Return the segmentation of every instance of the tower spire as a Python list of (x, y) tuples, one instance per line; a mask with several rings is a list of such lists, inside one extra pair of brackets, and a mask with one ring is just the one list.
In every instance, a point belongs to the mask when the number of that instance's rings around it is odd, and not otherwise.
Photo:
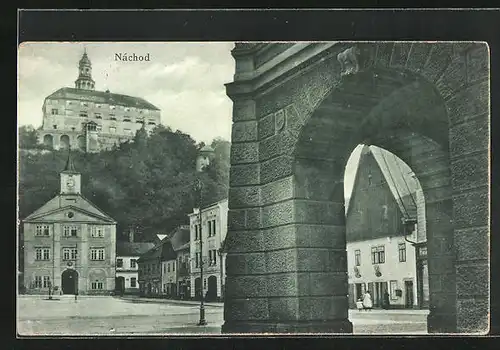
[(63, 172), (70, 173), (77, 173), (76, 169), (75, 168), (71, 154), (71, 146), (69, 146), (68, 151), (68, 155), (65, 167), (63, 171)]
[(92, 65), (90, 59), (88, 58), (86, 46), (84, 44), (84, 52), (79, 62), (79, 74), (77, 79), (75, 82), (75, 89), (91, 90), (95, 90), (95, 83), (92, 77)]

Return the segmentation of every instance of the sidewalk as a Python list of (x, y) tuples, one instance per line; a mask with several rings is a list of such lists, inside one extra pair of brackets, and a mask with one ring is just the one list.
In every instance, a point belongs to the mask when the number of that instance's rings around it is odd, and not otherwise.
[[(125, 296), (118, 296), (114, 297), (127, 301), (135, 302), (152, 303), (161, 303), (181, 305), (185, 305), (198, 306), (200, 305), (200, 301), (183, 300), (172, 299), (158, 298), (150, 298), (135, 296), (127, 295)], [(210, 307), (217, 307), (224, 308), (224, 303), (222, 302), (205, 302), (204, 305)]]

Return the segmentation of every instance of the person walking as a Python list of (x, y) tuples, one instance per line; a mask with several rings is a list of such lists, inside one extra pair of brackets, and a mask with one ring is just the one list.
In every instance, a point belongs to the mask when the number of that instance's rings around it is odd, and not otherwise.
[(366, 292), (363, 297), (363, 308), (366, 310), (371, 310), (373, 306), (371, 295), (369, 291), (366, 291)]

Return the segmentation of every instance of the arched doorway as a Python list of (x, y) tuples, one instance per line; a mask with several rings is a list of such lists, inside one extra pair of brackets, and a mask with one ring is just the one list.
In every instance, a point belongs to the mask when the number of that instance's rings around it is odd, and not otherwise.
[(68, 135), (61, 135), (60, 140), (60, 148), (63, 149), (68, 149), (70, 144), (70, 140)]
[(63, 294), (76, 294), (78, 290), (78, 273), (76, 270), (72, 269), (67, 269), (62, 273), (61, 278), (61, 286)]
[(124, 294), (125, 290), (125, 278), (122, 276), (120, 276), (115, 278), (115, 290), (117, 294), (122, 295)]
[(54, 145), (53, 136), (49, 134), (48, 134), (44, 136), (43, 143), (45, 147), (52, 149)]
[(85, 151), (86, 149), (86, 143), (85, 136), (81, 135), (80, 134), (77, 138), (77, 140), (78, 146), (81, 151)]
[(213, 301), (217, 299), (217, 277), (212, 275), (208, 277), (207, 288), (207, 301)]
[[(428, 332), (447, 333), (487, 329), (489, 292), (488, 273), (488, 170), (489, 111), (488, 50), (485, 44), (367, 43), (334, 43), (323, 46), (311, 44), (300, 54), (284, 45), (278, 51), (289, 59), (273, 65), (269, 71), (249, 65), (260, 53), (263, 44), (242, 44), (233, 51), (237, 64), (236, 82), (227, 85), (227, 92), (234, 102), (232, 146), (227, 245), (227, 259), (232, 271), (227, 271), (224, 332), (301, 332), (352, 333), (353, 329), (348, 317), (348, 295), (343, 177), (347, 158), (358, 144), (373, 145), (390, 151), (411, 167), (421, 184), (425, 196), (430, 300)], [(479, 235), (482, 243), (469, 256), (467, 232)], [(471, 302), (464, 294), (474, 293), (475, 302)], [(475, 71), (473, 79), (467, 72)], [(267, 264), (257, 264), (263, 258)], [(473, 308), (474, 318), (468, 316)]]
[(200, 299), (201, 298), (202, 288), (201, 278), (199, 277), (198, 276), (195, 280), (195, 297), (196, 299)]

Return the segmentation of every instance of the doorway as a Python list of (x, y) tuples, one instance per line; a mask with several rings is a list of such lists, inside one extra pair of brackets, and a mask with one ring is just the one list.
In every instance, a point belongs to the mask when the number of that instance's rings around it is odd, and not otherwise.
[(217, 280), (216, 276), (210, 276), (208, 279), (207, 302), (208, 301), (212, 301), (216, 300), (217, 296)]
[(117, 294), (122, 295), (124, 294), (125, 288), (125, 278), (122, 276), (115, 278), (115, 290)]
[(413, 281), (404, 281), (405, 285), (405, 308), (413, 308), (414, 295), (413, 286)]
[(198, 300), (202, 299), (201, 298), (202, 289), (201, 282), (201, 278), (199, 277), (195, 279), (195, 298)]
[(62, 273), (61, 278), (61, 286), (63, 294), (76, 294), (78, 289), (78, 274), (76, 270), (71, 269), (67, 269)]

